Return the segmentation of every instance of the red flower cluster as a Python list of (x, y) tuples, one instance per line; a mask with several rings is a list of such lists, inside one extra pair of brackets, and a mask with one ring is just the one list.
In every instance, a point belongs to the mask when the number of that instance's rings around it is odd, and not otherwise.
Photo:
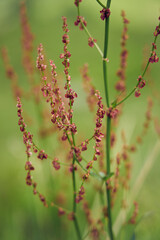
[(104, 118), (105, 114), (105, 112), (103, 108), (102, 97), (100, 95), (99, 91), (97, 90), (95, 94), (98, 100), (97, 104), (98, 106), (98, 107), (96, 115), (97, 115), (96, 122), (96, 128), (94, 130), (94, 137), (96, 142), (95, 147), (95, 153), (93, 159), (93, 160), (97, 160), (97, 154), (99, 157), (100, 153), (100, 149), (99, 151), (100, 143), (101, 142), (103, 137), (104, 137), (104, 135), (101, 130), (102, 126), (102, 119)]
[(74, 5), (75, 3), (76, 7), (78, 7), (80, 2), (82, 2), (82, 0), (75, 0)]
[(84, 194), (85, 194), (85, 190), (83, 186), (82, 185), (78, 193), (78, 194), (75, 199), (75, 202), (78, 203), (82, 200), (83, 200)]
[(44, 59), (44, 55), (42, 53), (43, 49), (43, 45), (41, 44), (40, 44), (37, 50), (38, 51), (38, 55), (36, 63), (36, 67), (42, 72), (44, 72), (47, 66), (46, 65), (42, 63)]
[(160, 33), (160, 25), (156, 26), (156, 28), (154, 32), (154, 36), (158, 36)]
[(82, 30), (84, 29), (84, 26), (87, 26), (87, 22), (85, 21), (84, 17), (80, 16), (77, 16), (77, 20), (74, 22), (75, 26), (78, 26), (79, 24), (79, 29)]
[(105, 9), (107, 8), (103, 8), (100, 12), (101, 14), (100, 18), (103, 20), (107, 19), (107, 17), (108, 19), (111, 13), (110, 9), (109, 8)]
[(98, 42), (96, 41), (98, 40), (91, 38), (93, 37), (89, 37), (88, 41), (88, 45), (93, 48), (94, 47), (94, 43)]
[(139, 97), (141, 94), (140, 89), (141, 89), (146, 85), (146, 81), (143, 79), (141, 75), (140, 75), (137, 80), (138, 82), (138, 88), (136, 88), (135, 93), (135, 97)]
[(110, 107), (111, 108), (108, 108), (106, 113), (108, 117), (112, 118), (116, 118), (118, 114), (119, 110), (118, 112), (118, 109)]
[(42, 151), (39, 151), (39, 153), (37, 157), (38, 158), (41, 160), (46, 159), (47, 159), (48, 155), (46, 154), (45, 154), (44, 150), (40, 150)]
[(42, 44), (40, 44), (38, 48), (37, 67), (41, 72), (43, 83), (44, 84), (41, 90), (47, 102), (50, 102), (51, 110), (51, 115), (52, 115), (51, 119), (52, 123), (56, 124), (59, 129), (63, 129), (64, 130), (62, 138), (62, 140), (66, 140), (67, 138), (67, 134), (70, 132), (74, 134), (78, 131), (75, 124), (71, 122), (73, 112), (72, 107), (74, 103), (74, 99), (77, 98), (77, 94), (71, 88), (71, 83), (70, 85), (71, 78), (69, 74), (69, 69), (70, 65), (69, 60), (71, 56), (71, 54), (68, 50), (69, 38), (68, 33), (69, 31), (66, 17), (62, 17), (63, 23), (63, 31), (65, 32), (63, 36), (62, 37), (62, 41), (64, 45), (64, 51), (61, 55), (60, 53), (60, 58), (63, 59), (64, 71), (66, 79), (65, 90), (66, 90), (65, 97), (65, 98), (69, 100), (68, 103), (69, 107), (67, 111), (65, 109), (65, 104), (62, 99), (60, 90), (58, 86), (56, 76), (57, 78), (56, 67), (52, 60), (50, 60), (51, 71), (52, 79), (52, 85), (51, 83), (47, 83), (47, 77), (45, 76), (45, 72), (46, 66), (44, 63), (44, 56), (42, 52), (43, 48)]
[(150, 58), (149, 57), (149, 62), (152, 63), (157, 63), (159, 61), (159, 57), (157, 56), (155, 51), (152, 51), (152, 54)]
[(52, 160), (53, 167), (56, 169), (54, 170), (59, 170), (60, 168), (60, 163), (58, 159), (58, 158), (55, 157), (53, 161)]

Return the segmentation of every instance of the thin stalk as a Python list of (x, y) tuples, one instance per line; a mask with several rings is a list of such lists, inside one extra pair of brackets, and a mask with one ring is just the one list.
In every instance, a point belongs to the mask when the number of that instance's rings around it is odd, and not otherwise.
[[(87, 28), (81, 20), (80, 18), (81, 25), (82, 23), (83, 29), (84, 29), (86, 34), (91, 38), (93, 39), (92, 35), (90, 33)], [(101, 56), (102, 58), (103, 56), (103, 54), (100, 48), (97, 43), (94, 43), (94, 45)], [(79, 4), (77, 8), (78, 10), (78, 16), (80, 16), (80, 13)]]
[[(108, 217), (108, 226), (110, 239), (112, 240), (114, 239), (112, 227), (112, 222), (111, 205), (111, 198), (110, 187), (109, 189), (106, 182), (106, 191), (108, 207), (107, 209)], [(106, 137), (107, 135), (106, 143), (106, 147), (107, 151), (106, 156), (107, 164), (106, 162), (107, 166), (107, 174), (110, 174), (111, 173), (110, 168), (110, 141), (111, 125), (111, 118), (109, 117), (107, 117), (107, 130)]]
[[(138, 86), (139, 83), (137, 83), (137, 84), (130, 92), (126, 97), (119, 102), (114, 105), (114, 107), (116, 107), (128, 99), (135, 91)], [(148, 68), (150, 63), (149, 59), (148, 59), (146, 66), (142, 74), (142, 76), (143, 78)], [(154, 52), (154, 46), (152, 46), (152, 48), (151, 53), (149, 58), (151, 57), (152, 57), (153, 52), (152, 54), (153, 50)], [(154, 39), (154, 45), (156, 43), (157, 37), (156, 35)], [(159, 26), (160, 28), (160, 23)]]
[[(73, 219), (76, 232), (77, 236), (78, 239), (80, 240), (82, 239), (81, 236), (79, 225), (77, 220), (76, 211), (77, 210), (76, 205), (77, 207), (76, 202), (76, 179), (74, 165), (76, 161), (76, 157), (74, 153), (73, 158), (72, 164), (73, 166), (72, 176), (73, 190), (73, 207), (74, 219)], [(72, 139), (74, 147), (76, 145), (75, 142), (74, 134), (72, 132)], [(72, 119), (71, 117), (70, 123), (72, 123)], [(71, 109), (71, 104), (70, 107)]]
[(100, 1), (101, 0), (96, 0), (99, 4), (100, 5), (104, 8), (105, 8), (105, 4), (104, 6)]
[[(73, 219), (76, 232), (77, 236), (78, 239), (81, 240), (81, 235), (77, 219), (76, 214), (76, 200), (75, 202), (76, 196), (76, 180), (75, 175), (75, 171), (73, 168), (72, 174), (73, 190), (73, 207), (74, 219)], [(74, 166), (75, 160), (76, 160), (74, 156), (73, 157), (73, 162), (72, 162)]]
[[(107, 71), (107, 64), (105, 60), (107, 58), (108, 48), (109, 27), (109, 18), (106, 18), (105, 21), (105, 28), (104, 45), (103, 64), (103, 74), (105, 91), (105, 95), (107, 107), (111, 106), (110, 105), (109, 100), (108, 86)], [(110, 175), (110, 141), (111, 123), (111, 119), (108, 115), (107, 119), (106, 136), (106, 162), (107, 174)], [(107, 183), (106, 186), (107, 204), (108, 221), (108, 225), (109, 235), (111, 240), (114, 240), (113, 232), (112, 228), (112, 224), (111, 205), (111, 198), (110, 189), (107, 188)], [(111, 0), (108, 0), (106, 6), (106, 8), (110, 8), (110, 6)]]
[[(87, 35), (93, 39), (92, 35), (90, 33), (87, 28), (83, 23), (81, 20), (80, 20), (83, 27)], [(101, 56), (102, 58), (103, 56), (103, 54), (100, 48), (97, 43), (94, 43), (95, 46)]]

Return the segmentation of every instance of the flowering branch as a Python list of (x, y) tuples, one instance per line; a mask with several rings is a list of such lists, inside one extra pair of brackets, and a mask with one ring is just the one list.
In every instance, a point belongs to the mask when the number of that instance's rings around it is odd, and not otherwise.
[(80, 17), (80, 11), (79, 4), (74, 4), (77, 6), (77, 10), (78, 14), (77, 19), (74, 24), (76, 25), (74, 26), (78, 26), (80, 23), (80, 30), (83, 30), (84, 29), (86, 34), (87, 34), (89, 38), (88, 39), (88, 44), (90, 47), (94, 47), (94, 45), (101, 56), (102, 58), (103, 56), (103, 54), (100, 48), (97, 43), (97, 40), (93, 38), (89, 31), (88, 30), (86, 26), (87, 26), (87, 23), (81, 15)]
[[(159, 59), (156, 54), (155, 50), (156, 48), (156, 44), (157, 38), (160, 33), (160, 22), (159, 24), (156, 28), (154, 33), (155, 39), (154, 37), (154, 42), (152, 44), (152, 48), (151, 53), (145, 68), (141, 77), (141, 78), (140, 82), (138, 79), (138, 83), (136, 85), (130, 92), (126, 97), (119, 102), (117, 104), (117, 100), (112, 103), (112, 106), (115, 107), (116, 107), (125, 101), (135, 92), (135, 97), (140, 96), (139, 88), (137, 91), (138, 86), (140, 88), (142, 88), (140, 84), (142, 83), (143, 79), (144, 76), (148, 68), (150, 63), (154, 63), (155, 61), (155, 63), (159, 61)], [(160, 18), (159, 19), (160, 21)]]

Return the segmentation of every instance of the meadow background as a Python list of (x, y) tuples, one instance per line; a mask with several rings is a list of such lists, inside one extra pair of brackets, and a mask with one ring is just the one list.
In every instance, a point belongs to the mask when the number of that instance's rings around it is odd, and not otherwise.
[[(21, 134), (17, 122), (17, 115), (16, 104), (13, 98), (9, 81), (6, 77), (1, 58), (0, 59), (0, 79), (1, 83), (0, 92), (0, 107), (1, 111), (0, 124), (0, 150), (1, 154), (0, 173), (0, 239), (5, 240), (37, 240), (51, 240), (76, 239), (72, 227), (64, 233), (66, 225), (57, 217), (57, 212), (53, 209), (51, 210), (44, 208), (40, 201), (32, 194), (32, 190), (26, 186), (25, 181), (26, 174), (24, 167), (26, 156)], [(71, 67), (70, 71), (72, 78), (72, 86), (78, 93), (78, 98), (75, 104), (75, 120), (82, 135), (90, 133), (90, 127), (93, 126), (91, 114), (89, 113), (84, 99), (85, 95), (82, 90), (80, 71), (80, 67), (85, 63), (89, 63), (90, 74), (94, 84), (104, 97), (103, 88), (102, 71), (101, 60), (96, 50), (89, 47), (87, 43), (87, 36), (76, 27), (74, 25), (77, 12), (72, 0), (44, 0), (27, 0), (27, 8), (30, 25), (35, 37), (34, 46), (34, 57), (36, 63), (36, 49), (39, 43), (43, 43), (48, 59), (53, 58), (57, 66), (57, 72), (62, 74), (63, 68), (59, 55), (62, 52), (63, 46), (61, 42), (62, 30), (62, 25), (61, 16), (67, 16), (70, 32), (70, 37)], [(122, 9), (126, 11), (127, 18), (130, 20), (129, 29), (129, 39), (127, 45), (129, 51), (127, 75), (127, 89), (132, 89), (136, 82), (137, 77), (142, 73), (143, 51), (145, 46), (150, 47), (153, 40), (153, 34), (160, 11), (160, 5), (159, 0), (136, 0), (132, 1), (122, 0), (120, 1), (112, 1), (111, 8), (111, 14), (108, 59), (109, 57), (109, 77), (110, 99), (114, 99), (115, 93), (114, 86), (117, 79), (116, 72), (119, 66), (120, 44), (120, 39), (122, 28), (123, 27), (120, 14)], [(140, 216), (150, 213), (136, 228), (136, 239), (145, 240), (155, 240), (159, 239), (160, 209), (160, 203), (159, 178), (160, 166), (159, 155), (142, 188), (137, 200), (139, 202)], [(21, 62), (21, 35), (19, 13), (19, 0), (0, 0), (0, 47), (6, 46), (8, 50), (11, 61), (19, 77), (19, 83), (22, 87), (27, 88), (26, 82), (26, 78)], [(153, 115), (160, 118), (159, 101), (153, 95), (152, 91), (149, 87), (145, 87), (140, 98), (131, 97), (126, 103), (123, 111), (124, 113), (120, 123), (120, 129), (125, 129), (128, 142), (132, 142), (140, 131), (143, 124), (145, 111), (147, 106), (147, 96), (151, 95), (155, 103), (153, 111)], [(99, 12), (101, 9), (94, 0), (83, 0), (83, 4), (81, 4), (81, 13), (87, 21), (89, 30), (97, 40), (100, 46), (103, 46), (103, 21), (101, 21)], [(154, 129), (154, 124), (152, 123), (141, 149), (134, 156), (133, 183), (142, 168), (143, 164), (159, 138)], [(47, 189), (49, 177), (47, 173), (47, 166), (40, 167), (37, 177), (43, 189)], [(152, 74), (157, 90), (160, 86), (160, 64), (152, 64)], [(56, 144), (52, 139), (40, 143), (42, 147), (47, 143), (46, 150)], [(25, 107), (33, 117), (35, 109), (29, 102)], [(157, 44), (158, 48), (157, 53), (160, 52), (160, 38), (158, 38)], [(53, 187), (53, 192), (57, 190), (55, 181)]]

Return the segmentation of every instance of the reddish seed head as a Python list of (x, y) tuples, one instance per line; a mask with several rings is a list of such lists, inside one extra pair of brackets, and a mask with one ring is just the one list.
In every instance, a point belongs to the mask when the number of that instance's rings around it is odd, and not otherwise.
[(42, 159), (40, 160), (47, 159), (48, 155), (46, 154), (45, 154), (44, 150), (41, 150), (38, 155), (37, 158)]
[(106, 113), (108, 117), (112, 118), (116, 118), (118, 114), (119, 110), (118, 112), (118, 109), (110, 107), (110, 108), (107, 109)]
[(30, 171), (34, 170), (34, 168), (31, 162), (29, 161), (27, 161), (25, 165), (25, 170), (30, 170)]
[(143, 79), (141, 75), (140, 75), (137, 80), (139, 82), (138, 86), (141, 90), (146, 84), (146, 83), (144, 79)]
[(94, 43), (98, 42), (97, 41), (97, 40), (90, 37), (89, 37), (88, 41), (88, 45), (93, 48), (94, 47)]
[(82, 2), (82, 0), (75, 0), (74, 5), (75, 3), (76, 7), (78, 7), (80, 2)]
[(26, 177), (26, 184), (30, 186), (32, 185), (32, 178), (29, 170)]
[(149, 59), (150, 64), (151, 63), (155, 63), (159, 61), (159, 57), (157, 56), (155, 50), (154, 52), (153, 50), (152, 55)]
[(60, 161), (59, 163), (58, 158), (55, 157), (53, 161), (52, 160), (53, 167), (56, 169), (54, 170), (59, 170), (60, 168)]
[[(79, 24), (79, 29), (82, 30), (85, 28), (83, 27), (88, 25), (87, 24), (87, 23), (84, 18), (85, 17), (79, 16), (77, 16), (77, 20), (74, 22), (75, 26), (78, 26)], [(83, 26), (83, 25), (84, 25), (84, 26)]]
[(141, 94), (138, 88), (135, 92), (135, 97), (139, 97)]
[(156, 26), (156, 28), (154, 32), (154, 36), (158, 36), (160, 33), (160, 26)]
[(59, 208), (58, 211), (58, 215), (61, 216), (65, 214), (65, 210), (61, 208)]
[(109, 18), (109, 17), (111, 13), (109, 8), (105, 9), (104, 7), (100, 12), (101, 14), (100, 18), (103, 20)]

